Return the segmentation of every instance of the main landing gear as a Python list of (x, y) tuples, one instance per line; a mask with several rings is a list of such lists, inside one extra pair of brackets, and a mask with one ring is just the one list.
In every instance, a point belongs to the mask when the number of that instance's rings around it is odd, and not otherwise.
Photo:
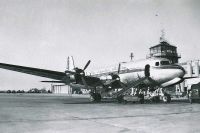
[(164, 94), (164, 95), (160, 97), (162, 97), (162, 101), (165, 103), (170, 103), (171, 101), (171, 96), (169, 94), (165, 93)]
[(159, 88), (155, 90), (156, 91), (151, 92), (149, 96), (150, 96), (151, 101), (157, 103), (161, 101), (165, 103), (170, 103), (171, 102), (171, 98), (170, 94), (168, 94), (162, 89), (164, 88)]
[(90, 96), (90, 101), (93, 102), (100, 102), (101, 101), (101, 97), (100, 93), (91, 93)]
[(171, 98), (170, 94), (168, 94), (162, 89), (164, 88), (160, 88), (157, 90), (155, 91), (159, 91), (156, 93), (158, 93), (159, 99), (163, 101), (165, 103), (170, 103), (171, 102)]

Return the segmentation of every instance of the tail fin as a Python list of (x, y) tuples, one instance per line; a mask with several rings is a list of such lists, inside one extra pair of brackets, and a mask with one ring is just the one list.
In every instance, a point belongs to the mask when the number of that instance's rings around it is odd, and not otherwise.
[(74, 70), (75, 67), (74, 62), (73, 56), (68, 56), (67, 61), (67, 68), (66, 69), (70, 71)]

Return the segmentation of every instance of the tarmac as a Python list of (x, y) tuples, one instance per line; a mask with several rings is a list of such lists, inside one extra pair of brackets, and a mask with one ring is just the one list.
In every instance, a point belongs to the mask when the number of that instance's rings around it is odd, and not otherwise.
[(136, 103), (120, 104), (115, 101), (110, 100), (106, 100), (101, 103), (91, 103), (88, 98), (88, 96), (71, 96), (65, 95), (43, 94), (0, 94), (0, 133), (200, 133), (200, 107), (198, 103), (191, 104), (186, 101), (173, 101), (169, 104), (160, 103), (154, 104), (142, 104)]

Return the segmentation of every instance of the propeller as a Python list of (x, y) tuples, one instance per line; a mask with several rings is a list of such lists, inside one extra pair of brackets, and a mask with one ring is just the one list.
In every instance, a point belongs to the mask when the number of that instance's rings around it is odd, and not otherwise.
[(76, 74), (84, 76), (85, 74), (85, 72), (84, 72), (87, 68), (89, 65), (91, 61), (89, 60), (86, 64), (83, 69), (81, 69), (77, 67), (73, 70), (75, 70), (75, 74)]
[(109, 74), (112, 78), (112, 80), (108, 81), (106, 84), (108, 85), (113, 83), (117, 81), (121, 82), (120, 81), (120, 79), (119, 75), (121, 67), (121, 64), (119, 62), (118, 69), (118, 70), (116, 74), (115, 73), (111, 73)]
[(74, 71), (66, 70), (65, 73), (72, 74), (77, 74), (84, 75), (84, 72), (87, 68), (91, 62), (91, 60), (89, 60), (86, 64), (83, 69), (77, 68), (79, 67), (74, 67)]
[(88, 88), (89, 88), (85, 79), (85, 71), (88, 67), (91, 62), (91, 60), (89, 60), (86, 64), (83, 69), (81, 69), (77, 67), (73, 70), (75, 70), (74, 74), (77, 76), (79, 76), (82, 82), (88, 90)]

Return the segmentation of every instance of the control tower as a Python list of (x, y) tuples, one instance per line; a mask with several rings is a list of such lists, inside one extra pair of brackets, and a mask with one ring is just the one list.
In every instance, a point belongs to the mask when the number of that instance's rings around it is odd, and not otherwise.
[(179, 55), (178, 55), (177, 51), (177, 47), (172, 45), (171, 45), (166, 41), (164, 36), (165, 36), (164, 30), (162, 30), (162, 34), (160, 38), (160, 43), (156, 45), (149, 48), (150, 49), (150, 53), (149, 58), (154, 57), (161, 58), (165, 58), (170, 60), (172, 64), (178, 63), (178, 59), (182, 57)]

